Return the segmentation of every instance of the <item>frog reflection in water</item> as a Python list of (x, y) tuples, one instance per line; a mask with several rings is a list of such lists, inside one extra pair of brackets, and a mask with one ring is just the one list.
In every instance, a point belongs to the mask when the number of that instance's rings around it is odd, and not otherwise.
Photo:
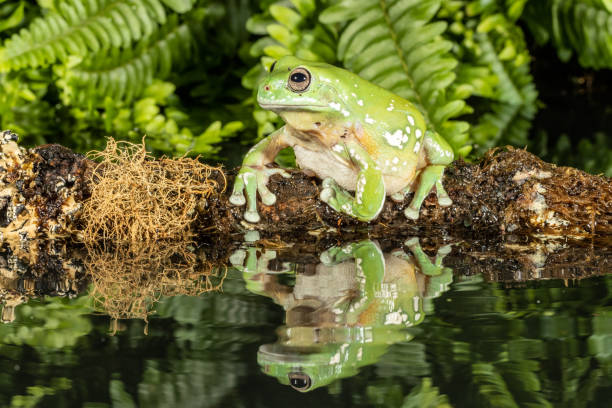
[(439, 205), (448, 206), (452, 203), (441, 182), (444, 168), (453, 161), (453, 150), (442, 137), (427, 127), (424, 117), (415, 106), (405, 99), (373, 84), (348, 71), (325, 63), (306, 61), (287, 55), (272, 65), (269, 75), (259, 86), (257, 100), (263, 108), (277, 113), (286, 124), (261, 141), (248, 152), (235, 182), (230, 202), (235, 205), (247, 204), (245, 220), (257, 223), (260, 219), (256, 205), (256, 196), (258, 191), (265, 205), (273, 205), (277, 197), (266, 187), (271, 174), (277, 173), (290, 177), (281, 169), (268, 168), (280, 150), (286, 147), (293, 147), (297, 163), (302, 170), (324, 180), (320, 198), (334, 209), (363, 221), (371, 221), (380, 213), (387, 195), (400, 202), (408, 192), (414, 191), (415, 195), (404, 213), (409, 219), (417, 219), (422, 202), (435, 186)]
[(337, 379), (356, 375), (360, 367), (375, 363), (385, 352), (389, 345), (402, 341), (408, 341), (413, 337), (405, 328), (420, 324), (425, 316), (423, 299), (436, 297), (445, 290), (452, 279), (452, 271), (442, 266), (442, 259), (451, 250), (449, 245), (438, 250), (434, 263), (422, 250), (417, 238), (405, 241), (412, 255), (400, 250), (384, 255), (376, 243), (366, 240), (327, 250), (321, 256), (321, 263), (306, 268), (307, 273), (296, 273), (294, 288), (281, 284), (278, 279), (279, 274), (290, 272), (287, 264), (284, 271), (267, 271), (267, 263), (277, 255), (272, 251), (265, 252), (257, 259), (257, 249), (240, 250), (230, 260), (243, 271), (243, 276), (250, 291), (270, 297), (286, 310), (286, 326), (279, 328), (279, 342), (260, 346), (258, 354), (258, 362), (266, 374), (276, 377), (281, 382), (303, 392), (327, 385)]

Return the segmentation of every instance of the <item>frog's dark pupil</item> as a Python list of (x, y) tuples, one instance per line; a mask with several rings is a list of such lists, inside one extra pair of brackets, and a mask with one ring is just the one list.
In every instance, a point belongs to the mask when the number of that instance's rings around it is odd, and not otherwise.
[(270, 73), (273, 72), (277, 61), (274, 61), (270, 68)]
[(293, 378), (290, 380), (292, 386), (298, 389), (302, 389), (308, 386), (308, 382), (306, 379), (302, 378)]
[(297, 83), (304, 82), (307, 80), (307, 76), (305, 74), (298, 72), (297, 73), (293, 73), (291, 76), (291, 81)]

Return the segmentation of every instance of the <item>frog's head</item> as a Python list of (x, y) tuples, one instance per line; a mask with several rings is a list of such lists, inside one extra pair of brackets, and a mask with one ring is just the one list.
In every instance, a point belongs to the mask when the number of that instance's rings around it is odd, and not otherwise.
[(345, 108), (340, 90), (344, 85), (347, 76), (359, 78), (349, 72), (325, 63), (307, 61), (291, 56), (286, 56), (272, 64), (269, 74), (259, 86), (257, 98), (258, 102), (264, 109), (271, 110), (280, 114), (288, 112), (303, 112), (324, 113), (328, 115), (341, 117), (349, 115), (349, 111)]
[(258, 363), (264, 373), (276, 378), (281, 383), (287, 385), (300, 392), (308, 392), (320, 387), (328, 385), (337, 379), (357, 374), (358, 368), (354, 357), (347, 356), (340, 344), (308, 347), (294, 347), (277, 343), (262, 345), (258, 352)]

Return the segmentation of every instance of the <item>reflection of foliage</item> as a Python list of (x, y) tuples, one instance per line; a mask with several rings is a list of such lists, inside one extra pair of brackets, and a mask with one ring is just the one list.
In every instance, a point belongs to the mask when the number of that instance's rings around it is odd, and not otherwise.
[(74, 346), (79, 338), (88, 334), (92, 328), (90, 321), (85, 315), (91, 311), (90, 300), (86, 297), (82, 297), (75, 300), (56, 298), (50, 298), (43, 301), (31, 301), (15, 309), (16, 318), (15, 323), (10, 325), (6, 324), (0, 325), (0, 342), (4, 344), (28, 345), (34, 347), (42, 347), (56, 349), (68, 348)]
[[(445, 379), (439, 385), (446, 393), (459, 399), (450, 401), (454, 404), (504, 406), (547, 406), (560, 403), (573, 406), (584, 406), (596, 398), (595, 389), (601, 385), (602, 373), (592, 362), (595, 353), (582, 353), (586, 346), (586, 339), (581, 333), (581, 325), (588, 324), (581, 316), (587, 309), (597, 315), (604, 311), (610, 295), (602, 284), (610, 278), (606, 277), (590, 281), (583, 281), (575, 287), (564, 288), (560, 281), (540, 282), (540, 288), (498, 291), (474, 278), (458, 283), (451, 304), (436, 302), (436, 308), (439, 321), (432, 322), (431, 344), (434, 352), (443, 352), (435, 362)], [(470, 389), (468, 393), (454, 393), (461, 389)], [(595, 327), (603, 328), (607, 324), (595, 323)], [(456, 332), (449, 337), (449, 329)]]
[(57, 392), (66, 390), (70, 388), (72, 382), (70, 379), (63, 377), (53, 378), (49, 386), (41, 386), (39, 385), (27, 387), (27, 395), (17, 395), (13, 396), (10, 405), (11, 408), (28, 408), (38, 406), (38, 403), (46, 396), (53, 395)]
[[(281, 321), (281, 313), (262, 297), (249, 294), (239, 274), (231, 271), (222, 292), (199, 297), (175, 297), (162, 299), (157, 308), (159, 315), (149, 321), (149, 335), (143, 335), (143, 323), (137, 320), (125, 322), (125, 329), (109, 340), (106, 334), (107, 319), (91, 316), (91, 329), (75, 354), (70, 347), (55, 350), (2, 347), (0, 386), (0, 402), (7, 405), (11, 402), (3, 397), (14, 393), (38, 395), (38, 391), (28, 392), (24, 384), (53, 388), (54, 378), (68, 377), (72, 382), (70, 389), (46, 395), (39, 401), (46, 406), (86, 406), (85, 402), (101, 404), (109, 402), (156, 406), (195, 402), (204, 406), (286, 406), (297, 398), (305, 404), (319, 406), (400, 407), (404, 404), (445, 403), (444, 395), (452, 406), (476, 406), (476, 398), (485, 403), (501, 389), (506, 390), (509, 400), (496, 400), (503, 406), (531, 406), (606, 406), (611, 385), (610, 340), (612, 333), (612, 317), (609, 310), (612, 275), (564, 285), (563, 281), (542, 281), (520, 288), (508, 288), (501, 284), (485, 284), (477, 277), (465, 278), (435, 301), (435, 312), (425, 320), (412, 342), (393, 345), (379, 363), (355, 377), (338, 382), (331, 391), (301, 395), (265, 379), (256, 365), (254, 357), (258, 345), (274, 340), (274, 329)], [(60, 326), (70, 326), (76, 314), (65, 312)], [(72, 308), (71, 302), (52, 300), (53, 307)], [(24, 361), (19, 375), (12, 372), (16, 361)], [(86, 300), (77, 299), (77, 304), (88, 311)]]
[(445, 395), (441, 395), (437, 387), (433, 386), (430, 378), (424, 378), (419, 386), (415, 387), (405, 399), (402, 408), (415, 408), (419, 407), (428, 408), (449, 408), (448, 399)]

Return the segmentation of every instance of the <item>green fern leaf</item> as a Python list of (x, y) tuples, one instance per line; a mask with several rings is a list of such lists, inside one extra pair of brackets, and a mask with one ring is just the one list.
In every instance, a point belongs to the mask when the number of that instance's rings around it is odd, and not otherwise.
[(465, 100), (451, 90), (456, 74), (457, 60), (450, 52), (453, 44), (442, 37), (448, 27), (445, 21), (431, 22), (441, 5), (441, 0), (345, 0), (321, 13), (320, 21), (329, 24), (342, 23), (341, 19), (355, 15), (354, 10), (360, 10), (359, 15), (347, 24), (340, 34), (337, 54), (344, 66), (366, 79), (392, 91), (414, 103), (423, 114), (429, 126), (445, 137), (458, 153), (467, 154), (470, 148), (467, 144), (469, 124), (455, 119), (466, 111)]
[(551, 39), (557, 48), (559, 58), (564, 61), (568, 61), (575, 52), (578, 56), (578, 60), (582, 66), (596, 68), (612, 68), (612, 11), (608, 3), (600, 0), (545, 0), (536, 2), (528, 2), (525, 13), (525, 19), (530, 29), (534, 34), (539, 43), (544, 43)]
[(166, 14), (159, 0), (66, 0), (58, 4), (56, 8), (44, 16), (36, 19), (26, 28), (6, 40), (0, 52), (0, 70), (6, 71), (29, 67), (45, 66), (53, 63), (57, 60), (66, 61), (69, 56), (83, 56), (113, 47), (127, 47), (136, 41), (151, 34), (158, 26), (166, 21)]
[(496, 76), (498, 81), (493, 98), (493, 103), (487, 102), (491, 110), (480, 117), (477, 125), (473, 127), (472, 132), (473, 139), (478, 145), (480, 151), (502, 144), (511, 144), (517, 146), (525, 146), (528, 142), (528, 134), (531, 126), (531, 122), (537, 110), (537, 92), (533, 83), (533, 79), (529, 72), (529, 65), (525, 63), (517, 66), (515, 60), (502, 60), (494, 44), (495, 33), (478, 33), (475, 38), (481, 49), (480, 63), (488, 65)]
[(192, 53), (195, 40), (187, 23), (178, 24), (177, 15), (172, 15), (166, 24), (153, 36), (148, 37), (138, 43), (136, 47), (122, 50), (112, 49), (110, 55), (105, 52), (98, 53), (85, 61), (73, 67), (69, 64), (55, 68), (60, 77), (58, 84), (62, 92), (62, 96), (65, 104), (102, 106), (105, 96), (115, 101), (123, 101), (129, 103), (141, 96), (146, 87), (150, 85), (154, 79), (165, 79), (188, 59)]

